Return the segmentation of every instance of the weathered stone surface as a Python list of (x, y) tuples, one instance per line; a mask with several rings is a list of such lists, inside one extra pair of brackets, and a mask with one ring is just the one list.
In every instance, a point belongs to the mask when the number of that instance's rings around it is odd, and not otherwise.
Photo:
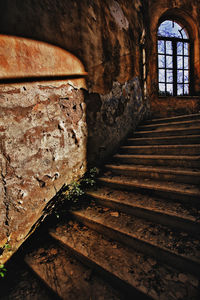
[(112, 288), (107, 282), (103, 280), (95, 274), (93, 270), (82, 264), (72, 256), (70, 252), (61, 248), (55, 243), (50, 244), (46, 242), (44, 245), (44, 249), (42, 246), (36, 250), (32, 253), (30, 253), (26, 256), (25, 260), (27, 263), (42, 280), (62, 299), (69, 299), (74, 300), (78, 299), (83, 300), (91, 299), (108, 300), (119, 300), (124, 299), (117, 290)]
[(16, 38), (16, 37), (0, 35), (0, 78), (18, 77), (54, 75), (62, 75), (83, 74), (85, 73), (83, 65), (80, 63), (79, 59), (67, 51), (55, 46), (46, 43), (23, 38)]
[[(127, 134), (145, 115), (148, 111), (148, 103), (143, 101), (143, 96), (140, 79), (140, 44), (141, 36), (147, 21), (144, 17), (145, 7), (149, 1), (102, 1), (63, 1), (45, 0), (41, 2), (37, 0), (21, 2), (8, 0), (0, 3), (0, 20), (1, 34), (23, 37), (31, 39), (36, 41), (18, 40), (1, 35), (0, 42), (0, 54), (1, 77), (53, 75), (88, 71), (87, 86), (80, 80), (68, 82), (52, 82), (15, 85), (8, 85), (0, 87), (1, 141), (1, 202), (2, 208), (1, 219), (1, 247), (9, 240), (13, 250), (21, 243), (33, 224), (42, 213), (44, 207), (60, 188), (63, 183), (68, 183), (77, 176), (81, 176), (85, 170), (86, 160), (86, 135), (88, 126), (89, 138), (87, 144), (88, 158), (89, 164), (97, 165), (113, 152)], [(37, 42), (41, 41), (58, 46), (68, 51), (68, 58), (65, 52), (59, 50)], [(87, 121), (85, 115), (85, 101), (87, 105)]]
[(127, 135), (131, 130), (133, 131), (135, 127), (145, 115), (149, 109), (143, 99), (142, 94), (138, 78), (136, 77), (133, 79), (128, 81), (124, 84), (120, 84), (119, 82), (114, 82), (112, 89), (107, 95), (99, 95), (94, 93), (90, 93), (85, 92), (85, 99), (87, 106), (88, 143), (88, 159), (90, 164), (99, 164), (118, 147), (120, 143)]
[(32, 226), (40, 216), (46, 204), (56, 193), (61, 188), (64, 183), (69, 183), (74, 179), (81, 176), (84, 172), (86, 168), (86, 138), (87, 132), (85, 118), (85, 108), (84, 99), (82, 91), (74, 87), (72, 83), (60, 82), (50, 82), (52, 83), (18, 85), (0, 88), (1, 150), (1, 187), (2, 191), (1, 196), (1, 246), (8, 241), (12, 249), (8, 255), (22, 242)]
[(98, 1), (100, 0), (90, 1), (86, 0), (82, 1), (76, 0), (61, 1), (47, 0), (42, 1), (36, 0), (35, 1), (29, 0), (20, 3), (16, 0), (9, 0), (0, 4), (0, 19), (1, 33), (40, 40), (59, 46), (73, 54), (81, 60), (89, 74), (88, 81), (88, 88), (90, 88), (90, 92), (97, 92), (103, 94), (109, 93), (113, 85), (114, 80), (122, 83), (140, 74), (139, 65), (139, 43), (142, 32), (144, 28), (144, 18), (143, 16), (146, 11), (147, 0), (128, 1), (114, 0)]
[(151, 105), (151, 110), (154, 117), (166, 117), (170, 116), (186, 114), (190, 114), (195, 113), (200, 111), (200, 97), (186, 97), (182, 98), (172, 97), (160, 97), (156, 98), (156, 97), (152, 100)]

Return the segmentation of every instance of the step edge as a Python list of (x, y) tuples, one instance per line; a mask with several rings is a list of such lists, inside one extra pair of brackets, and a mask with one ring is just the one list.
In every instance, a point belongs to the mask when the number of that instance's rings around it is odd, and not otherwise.
[(173, 129), (169, 129), (165, 130), (164, 129), (158, 130), (154, 131), (156, 130), (149, 131), (151, 130), (147, 131), (137, 131), (137, 129), (134, 133), (134, 135), (141, 134), (145, 134), (158, 133), (165, 132), (163, 133), (171, 132), (175, 132), (179, 131), (177, 132), (196, 130), (200, 130), (200, 126), (198, 127), (182, 128)]
[(124, 205), (134, 209), (139, 209), (139, 210), (147, 212), (151, 214), (151, 213), (161, 215), (165, 215), (170, 218), (174, 218), (178, 220), (180, 220), (180, 222), (188, 222), (192, 224), (194, 224), (194, 226), (199, 226), (200, 228), (200, 220), (198, 223), (195, 219), (187, 217), (188, 216), (182, 217), (182, 214), (177, 215), (172, 212), (171, 213), (168, 210), (166, 214), (166, 210), (160, 210), (155, 208), (154, 207), (152, 211), (149, 206), (147, 207), (146, 205), (145, 207), (141, 205), (135, 204), (133, 203), (135, 202), (126, 202), (124, 198), (123, 201), (123, 202), (118, 201), (117, 202), (115, 198), (110, 197), (106, 195), (102, 196), (104, 195), (97, 194), (90, 192), (86, 192), (86, 196), (87, 195), (96, 199), (99, 199), (105, 201), (105, 202), (108, 201), (119, 204), (123, 206)]
[(64, 248), (67, 247), (75, 256), (76, 257), (80, 258), (81, 261), (84, 260), (84, 263), (88, 264), (89, 266), (94, 265), (97, 270), (101, 270), (107, 274), (111, 277), (114, 277), (114, 279), (123, 283), (129, 287), (136, 290), (137, 291), (143, 295), (153, 300), (159, 300), (159, 298), (157, 298), (153, 299), (149, 294), (144, 294), (144, 293), (137, 285), (136, 281), (133, 283), (125, 281), (122, 276), (120, 278), (119, 274), (113, 273), (111, 269), (106, 268), (105, 263), (103, 266), (98, 262), (92, 258), (88, 258), (90, 257), (79, 251), (70, 245), (66, 243), (66, 242), (59, 239), (55, 232), (50, 231), (49, 233), (51, 237), (59, 242)]
[[(194, 275), (200, 274), (199, 273), (200, 260), (195, 259), (195, 258), (177, 254), (177, 253), (168, 249), (155, 244), (150, 241), (145, 240), (141, 238), (138, 238), (133, 235), (132, 235), (127, 232), (108, 226), (108, 224), (100, 223), (99, 220), (91, 219), (90, 217), (90, 219), (85, 216), (73, 211), (72, 215), (81, 222), (83, 222), (86, 226), (90, 227), (83, 221), (87, 222), (92, 223), (100, 227), (102, 227), (102, 231), (99, 232), (106, 235), (103, 230), (108, 230), (120, 235), (123, 240), (123, 236), (139, 244), (144, 245), (144, 247), (152, 248), (152, 249), (148, 249), (146, 253), (144, 251), (144, 254), (151, 256), (152, 256), (151, 250), (153, 251), (154, 250), (158, 249), (158, 251), (164, 256), (166, 255), (169, 256), (172, 261), (171, 263), (173, 267), (174, 261), (172, 260), (179, 260), (179, 265), (180, 263), (179, 269), (183, 262), (184, 264), (184, 268), (186, 263), (187, 265), (188, 263), (187, 268), (191, 270), (188, 272), (194, 272)], [(169, 262), (167, 258), (165, 259), (159, 257), (159, 259), (162, 263), (166, 263), (165, 264)], [(139, 251), (142, 251), (140, 250), (139, 250), (133, 246), (127, 243), (128, 244), (125, 243), (126, 246), (133, 248)], [(116, 241), (124, 244), (124, 241), (123, 243), (120, 239)], [(153, 256), (154, 258), (158, 260), (157, 255)], [(150, 250), (150, 254), (147, 252)], [(197, 268), (198, 270), (195, 269)], [(182, 271), (184, 270), (183, 268)]]
[(166, 159), (172, 160), (170, 159), (179, 160), (192, 160), (190, 161), (200, 160), (200, 155), (192, 155), (194, 156), (188, 155), (164, 155), (160, 155), (154, 154), (156, 155), (152, 155), (146, 154), (148, 155), (132, 154), (116, 154), (112, 157), (115, 158), (135, 158), (152, 159)]
[[(192, 192), (188, 191), (183, 193), (182, 189), (178, 189), (178, 190), (172, 188), (170, 189), (163, 188), (159, 189), (158, 190), (156, 185), (156, 189), (155, 188), (155, 186), (152, 186), (157, 182), (152, 180), (151, 181), (152, 184), (150, 184), (148, 185), (140, 182), (139, 184), (137, 181), (137, 183), (131, 180), (133, 182), (120, 182), (119, 180), (115, 180), (111, 179), (111, 180), (105, 177), (100, 177), (99, 176), (98, 181), (103, 182), (112, 183), (118, 185), (124, 185), (131, 186), (139, 188), (148, 189), (155, 189), (153, 190), (159, 191), (166, 192), (166, 190), (169, 192), (178, 193), (176, 194), (181, 194), (189, 196), (193, 196), (196, 197), (196, 196), (200, 197), (200, 192)], [(163, 182), (161, 183), (167, 183), (167, 181)], [(134, 184), (132, 183), (134, 182)]]
[(171, 169), (171, 168), (168, 169), (163, 166), (152, 166), (140, 165), (122, 164), (118, 165), (120, 166), (113, 164), (105, 164), (104, 168), (111, 170), (125, 170), (143, 172), (152, 172), (166, 174), (171, 173), (169, 174), (176, 175), (180, 175), (191, 176), (196, 177), (196, 176), (200, 177), (200, 170), (198, 171), (193, 171), (189, 169), (191, 168), (184, 168), (181, 170), (177, 170), (174, 168)]

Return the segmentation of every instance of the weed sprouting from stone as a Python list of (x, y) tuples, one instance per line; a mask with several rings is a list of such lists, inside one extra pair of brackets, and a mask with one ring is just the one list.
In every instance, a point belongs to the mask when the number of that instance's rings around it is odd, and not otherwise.
[(63, 187), (58, 197), (59, 199), (57, 208), (55, 208), (55, 214), (58, 219), (60, 217), (60, 213), (63, 209), (61, 207), (68, 204), (71, 206), (81, 203), (81, 198), (85, 195), (85, 191), (91, 187), (95, 187), (96, 183), (96, 178), (98, 173), (98, 169), (95, 167), (87, 171), (83, 177), (79, 180), (75, 181), (68, 185)]
[(5, 264), (0, 264), (0, 276), (1, 278), (5, 277), (5, 274), (7, 270), (4, 265)]

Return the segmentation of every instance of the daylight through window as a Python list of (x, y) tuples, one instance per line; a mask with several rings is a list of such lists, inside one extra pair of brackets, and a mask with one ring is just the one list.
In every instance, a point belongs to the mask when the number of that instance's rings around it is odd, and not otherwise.
[(189, 95), (190, 87), (190, 46), (189, 37), (186, 29), (174, 21), (170, 20), (166, 20), (161, 23), (158, 29), (158, 40), (157, 44), (158, 58), (158, 75), (159, 95), (168, 96), (174, 96)]

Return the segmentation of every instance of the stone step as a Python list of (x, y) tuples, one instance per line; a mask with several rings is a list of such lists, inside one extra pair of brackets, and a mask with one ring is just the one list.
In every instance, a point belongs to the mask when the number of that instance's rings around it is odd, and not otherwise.
[(139, 146), (146, 145), (183, 145), (196, 144), (200, 144), (200, 135), (188, 135), (184, 136), (178, 136), (154, 137), (136, 138), (128, 138), (126, 142), (126, 145), (141, 145)]
[(200, 125), (199, 127), (195, 126), (197, 127), (185, 128), (178, 128), (162, 129), (158, 130), (138, 131), (134, 132), (133, 138), (144, 137), (160, 137), (177, 136), (196, 135), (200, 135)]
[(113, 239), (148, 255), (158, 259), (163, 262), (175, 266), (182, 271), (186, 271), (195, 275), (198, 276), (200, 271), (200, 241), (192, 237), (187, 233), (185, 231), (181, 232), (174, 231), (163, 225), (152, 222), (114, 210), (108, 210), (101, 206), (92, 205), (84, 209), (77, 210), (71, 212), (75, 219), (95, 231), (97, 231)]
[(147, 124), (145, 125), (152, 124), (156, 124), (172, 122), (187, 121), (193, 120), (200, 119), (200, 113), (195, 114), (183, 115), (173, 117), (163, 118), (157, 118), (149, 120), (147, 120), (143, 121), (143, 124)]
[(199, 185), (200, 183), (200, 170), (196, 168), (192, 169), (176, 168), (165, 167), (159, 166), (147, 166), (143, 165), (119, 164), (120, 165), (114, 164), (106, 164), (105, 167), (108, 171), (110, 171), (115, 174), (121, 175), (125, 175), (130, 176), (136, 178), (145, 178), (158, 180), (171, 181), (183, 183), (189, 183)]
[(141, 164), (155, 166), (157, 165), (164, 166), (182, 167), (191, 168), (200, 168), (200, 156), (185, 156), (181, 155), (177, 156), (173, 155), (141, 155), (121, 154), (117, 154), (113, 156), (113, 161), (115, 161), (124, 164), (136, 164), (134, 165)]
[[(76, 223), (71, 223), (71, 225), (60, 225), (54, 230), (50, 230), (50, 235), (61, 243), (65, 247), (69, 249), (85, 263), (97, 270), (108, 280), (113, 282), (117, 286), (124, 289), (124, 295), (130, 295), (130, 298), (125, 296), (125, 299), (148, 299), (148, 297), (155, 300), (166, 299), (170, 299), (169, 292), (171, 290), (173, 297), (172, 299), (183, 299), (189, 296), (189, 299), (197, 299), (198, 291), (198, 281), (195, 276), (188, 273), (178, 271), (171, 267), (161, 263), (151, 257), (147, 256), (140, 252), (118, 243), (103, 236), (101, 234), (90, 229), (85, 226), (81, 226)], [(173, 281), (173, 290), (171, 284)], [(138, 293), (136, 296), (136, 290)]]
[(160, 123), (151, 124), (143, 125), (143, 124), (137, 127), (137, 131), (141, 131), (156, 130), (154, 131), (159, 130), (164, 129), (164, 130), (172, 128), (176, 129), (179, 128), (188, 128), (200, 125), (200, 117), (199, 119), (189, 120), (176, 122)]
[(191, 203), (191, 205), (200, 205), (200, 188), (194, 185), (188, 184), (161, 181), (155, 180), (145, 179), (141, 178), (137, 179), (130, 178), (126, 176), (110, 176), (102, 176), (98, 178), (98, 183), (104, 186), (108, 186), (113, 188), (131, 191), (138, 191), (143, 193), (147, 193), (150, 195), (157, 195), (163, 197), (161, 198), (174, 199), (180, 201), (184, 203)]
[(118, 300), (122, 299), (120, 293), (107, 284), (105, 281), (100, 278), (89, 268), (73, 257), (69, 251), (65, 250), (54, 242), (54, 243), (42, 245), (26, 256), (25, 260), (28, 265), (35, 273), (60, 299), (73, 300), (104, 299), (111, 300), (109, 299)]
[(7, 261), (6, 266), (7, 271), (4, 278), (0, 277), (0, 284), (1, 290), (0, 299), (3, 300), (57, 300), (56, 294), (51, 291), (41, 282), (40, 278), (33, 273), (24, 261), (23, 258), (24, 258), (23, 251), (20, 250)]
[(171, 201), (164, 199), (143, 194), (130, 192), (131, 191), (123, 191), (111, 189), (106, 187), (102, 187), (94, 191), (88, 191), (87, 196), (94, 200), (97, 204), (115, 209), (125, 213), (152, 221), (158, 223), (182, 230), (186, 231), (195, 236), (195, 235), (200, 236), (200, 217), (199, 219), (200, 212), (197, 208), (190, 205), (190, 207), (184, 205), (176, 201)]
[(131, 154), (135, 154), (156, 155), (169, 155), (167, 156), (174, 155), (191, 155), (189, 156), (196, 155), (200, 155), (200, 145), (196, 144), (192, 144), (194, 145), (150, 145), (130, 146), (122, 146), (119, 150), (120, 153)]

